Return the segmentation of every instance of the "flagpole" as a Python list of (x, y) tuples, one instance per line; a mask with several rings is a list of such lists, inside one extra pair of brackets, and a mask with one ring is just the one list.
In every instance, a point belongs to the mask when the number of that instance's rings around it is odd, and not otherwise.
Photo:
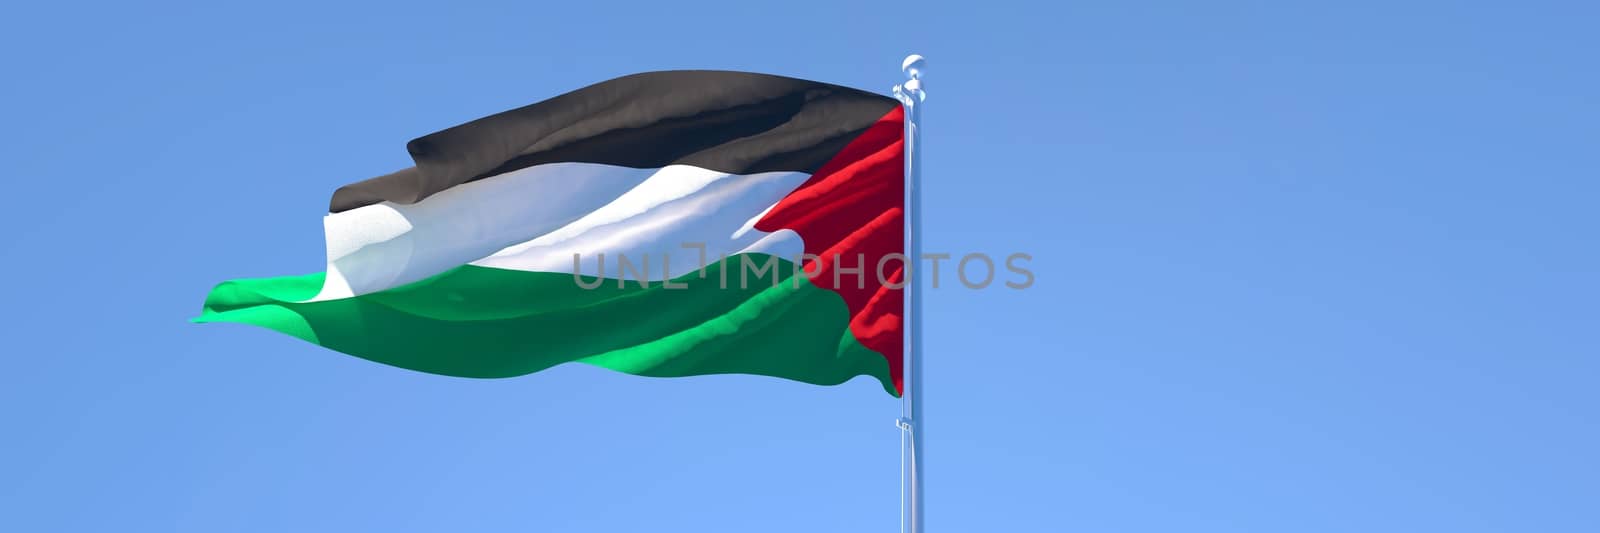
[(897, 422), (902, 434), (902, 532), (907, 533), (924, 533), (923, 448), (926, 440), (925, 417), (923, 410), (923, 340), (922, 329), (923, 285), (918, 268), (922, 254), (922, 222), (920, 146), (921, 105), (925, 98), (921, 78), (927, 62), (922, 56), (914, 54), (903, 59), (902, 70), (908, 80), (894, 87), (894, 93), (905, 111), (906, 241), (908, 261), (905, 306), (907, 316), (903, 365), (904, 374), (901, 417)]

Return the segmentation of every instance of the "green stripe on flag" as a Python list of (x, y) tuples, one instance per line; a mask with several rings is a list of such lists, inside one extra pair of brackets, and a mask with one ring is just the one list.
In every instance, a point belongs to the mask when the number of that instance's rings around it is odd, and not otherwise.
[[(455, 376), (487, 378), (519, 376), (573, 360), (636, 375), (666, 377), (732, 373), (767, 375), (815, 384), (835, 385), (859, 375), (874, 376), (889, 393), (895, 394), (885, 357), (862, 346), (850, 333), (848, 309), (840, 295), (794, 277), (794, 262), (762, 254), (747, 254), (676, 279), (672, 289), (657, 281), (643, 287), (638, 281), (583, 277), (586, 286), (600, 281), (601, 286), (585, 290), (572, 274), (509, 270), (466, 265), (406, 286), (351, 298), (301, 304), (319, 292), (324, 275), (234, 280), (213, 289), (197, 322), (233, 322), (262, 326), (358, 357), (413, 370)], [(739, 257), (747, 257), (757, 266), (773, 259), (778, 267), (759, 275), (749, 268), (742, 272)]]

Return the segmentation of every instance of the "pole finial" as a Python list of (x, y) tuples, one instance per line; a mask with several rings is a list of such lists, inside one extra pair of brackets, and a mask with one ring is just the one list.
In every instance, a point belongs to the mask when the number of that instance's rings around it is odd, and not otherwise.
[(902, 69), (907, 78), (911, 80), (919, 80), (923, 71), (926, 67), (926, 61), (924, 57), (918, 54), (911, 54), (904, 59), (902, 65)]
[(911, 54), (902, 61), (902, 70), (908, 80), (894, 87), (894, 94), (904, 102), (919, 103), (925, 100), (926, 94), (923, 89), (921, 79), (926, 69), (926, 59), (918, 54)]

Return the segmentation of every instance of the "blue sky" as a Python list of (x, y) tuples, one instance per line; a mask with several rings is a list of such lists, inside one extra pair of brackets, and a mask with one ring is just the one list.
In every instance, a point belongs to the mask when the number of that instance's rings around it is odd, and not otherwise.
[(758, 7), (752, 3), (254, 4), (18, 4), (0, 19), (5, 209), (0, 211), (7, 303), (0, 312), (7, 343), (0, 380), (0, 531), (892, 531), (898, 526), (897, 403), (865, 377), (830, 389), (750, 376), (649, 380), (576, 364), (509, 381), (454, 380), (375, 365), (245, 325), (189, 325), (210, 285), (227, 278), (303, 273), (322, 268), (321, 216), (334, 187), (408, 165), (402, 143), (416, 136), (625, 73), (672, 68), (753, 69), (888, 92), (907, 52), (929, 57), (925, 207), (929, 251), (1032, 254), (1037, 283), (1028, 290), (940, 288), (927, 304), (929, 516), (933, 531), (1280, 532), (1591, 532), (1600, 528), (1600, 313), (1597, 309), (1600, 92), (1592, 2), (1133, 2), (877, 4), (836, 1)]

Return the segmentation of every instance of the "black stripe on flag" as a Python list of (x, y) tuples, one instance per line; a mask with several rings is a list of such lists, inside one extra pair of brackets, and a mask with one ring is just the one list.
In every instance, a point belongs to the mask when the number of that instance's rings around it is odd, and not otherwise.
[(679, 163), (735, 174), (781, 171), (812, 172), (899, 103), (888, 97), (840, 86), (772, 75), (723, 71), (665, 71), (636, 74), (602, 82), (531, 105), (486, 117), (413, 140), (406, 146), (417, 166), (339, 188), (331, 199), (331, 213), (387, 201), (408, 205), (456, 185), (540, 164), (558, 162), (588, 162), (648, 169)]

